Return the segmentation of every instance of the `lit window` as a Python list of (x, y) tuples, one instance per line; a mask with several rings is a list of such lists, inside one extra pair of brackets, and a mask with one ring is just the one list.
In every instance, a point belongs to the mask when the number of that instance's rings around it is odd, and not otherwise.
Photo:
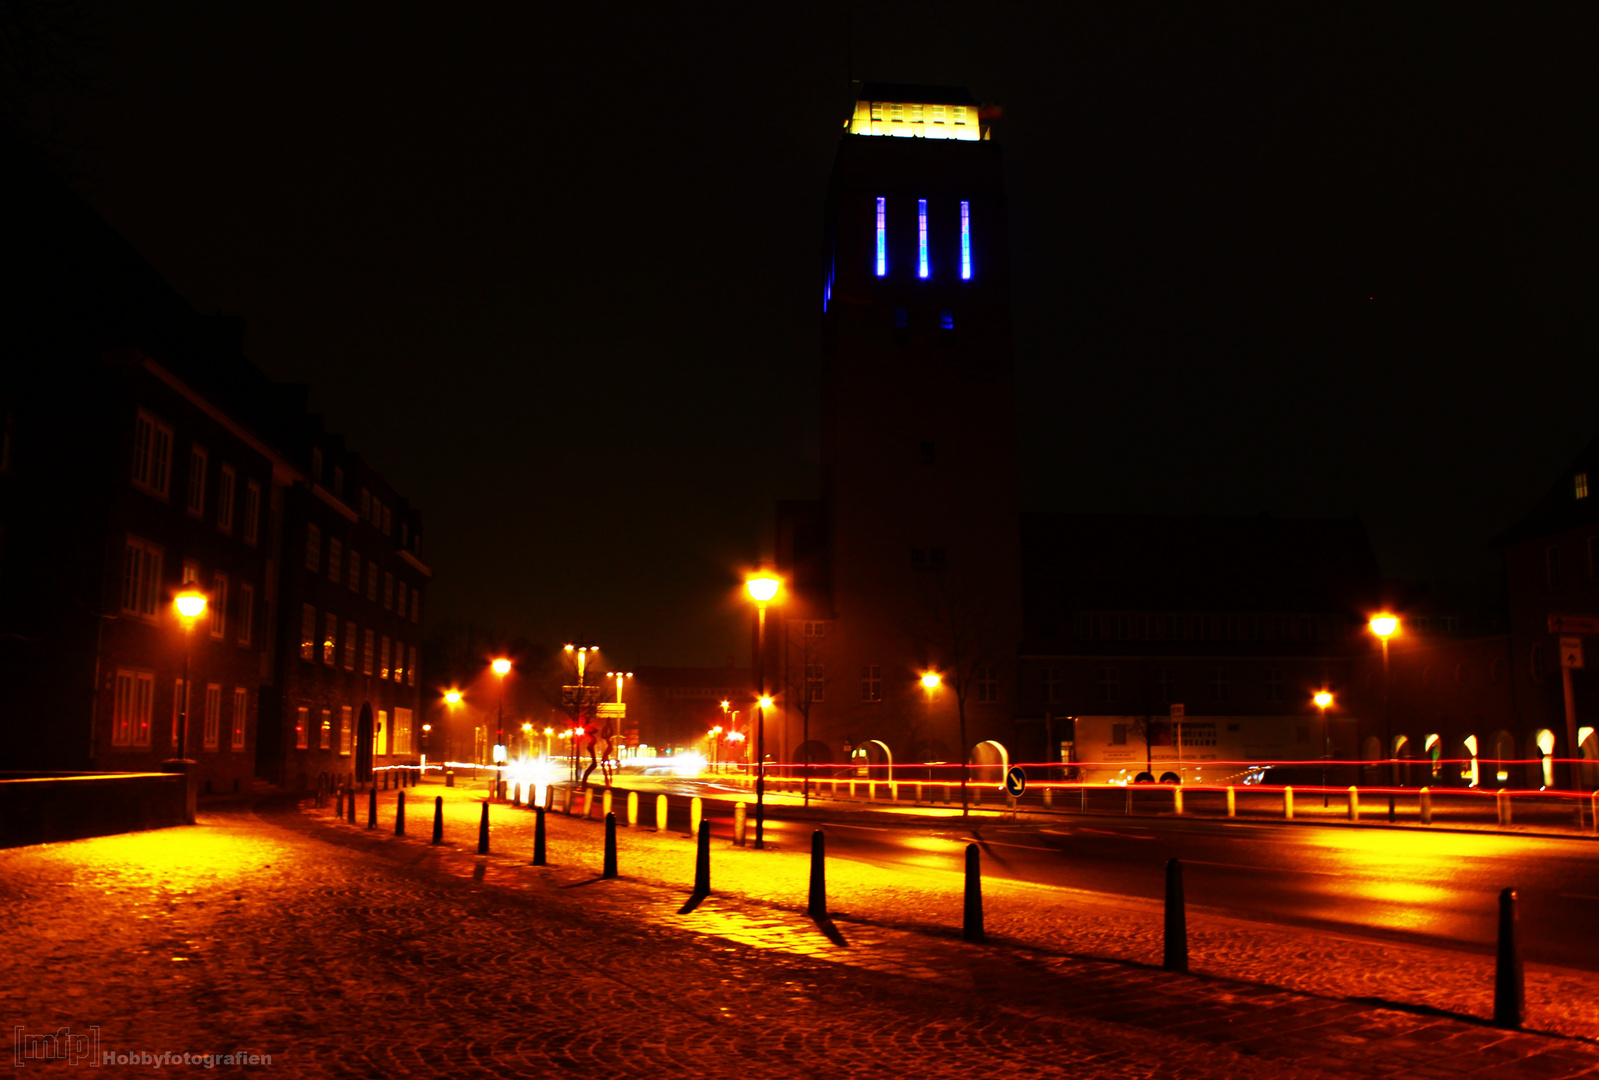
[(387, 723), (387, 711), (379, 709), (377, 713), (373, 729), (373, 737), (372, 752), (374, 757), (383, 756), (388, 752), (384, 750), (385, 741), (389, 734)]
[(237, 617), (238, 644), (245, 646), (251, 645), (253, 628), (253, 585), (240, 583), (239, 599)]
[(951, 106), (951, 115), (952, 119), (955, 124), (965, 124), (966, 120), (966, 108), (963, 106)]
[(203, 745), (205, 749), (214, 750), (218, 748), (220, 725), (221, 697), (221, 686), (217, 684), (207, 684), (205, 694), (204, 737)]
[(404, 755), (412, 753), (412, 710), (398, 707), (394, 711), (393, 724), (392, 753), (399, 755)]
[(122, 611), (127, 614), (153, 618), (156, 613), (160, 584), (162, 561), (162, 549), (145, 541), (130, 536), (126, 539), (122, 596)]
[(218, 497), (218, 514), (217, 525), (219, 530), (225, 533), (231, 533), (233, 529), (235, 508), (234, 501), (236, 482), (235, 469), (224, 463), (220, 471)]
[(114, 688), (112, 746), (149, 746), (154, 678), (152, 674), (119, 669), (115, 675)]
[(886, 197), (878, 197), (876, 201), (876, 276), (882, 277), (886, 275)]
[(305, 707), (298, 707), (296, 711), (295, 744), (297, 749), (306, 749), (308, 745), (308, 714), (309, 710)]
[(312, 604), (302, 604), (302, 624), (300, 650), (300, 655), (303, 660), (315, 660), (316, 610)]
[(132, 479), (134, 484), (157, 496), (165, 498), (169, 490), (172, 446), (172, 429), (140, 409), (136, 416)]
[(919, 104), (911, 104), (911, 116), (910, 118), (912, 123), (921, 123), (923, 120), (923, 105)]
[(1588, 480), (1586, 472), (1580, 472), (1575, 474), (1574, 479), (1574, 497), (1577, 499), (1583, 499), (1588, 497)]
[(936, 104), (931, 106), (931, 122), (940, 124), (944, 123), (945, 117), (945, 106)]
[(416, 647), (413, 646), (409, 648), (408, 657), (409, 661), (406, 673), (406, 679), (407, 685), (414, 686), (416, 682), (418, 662), (418, 652)]
[(918, 205), (918, 234), (919, 238), (918, 257), (918, 278), (926, 279), (929, 275), (928, 244), (927, 213), (927, 199), (920, 199)]
[(390, 638), (385, 634), (381, 638), (379, 678), (386, 680), (390, 678)]
[(362, 674), (369, 676), (373, 675), (375, 647), (375, 632), (369, 629), (364, 632), (363, 647)]
[(394, 659), (392, 673), (392, 679), (397, 683), (404, 682), (405, 658), (405, 646), (397, 640), (394, 644)]
[(343, 666), (346, 671), (353, 671), (355, 666), (355, 654), (358, 631), (357, 625), (352, 621), (346, 621), (345, 626), (345, 637)]
[(329, 710), (323, 709), (321, 715), (319, 733), (319, 749), (325, 751), (331, 749), (331, 718)]
[(961, 232), (961, 252), (960, 275), (963, 280), (971, 280), (971, 254), (969, 202), (963, 200), (960, 204)]
[(890, 118), (892, 122), (901, 123), (904, 121), (904, 105), (899, 103), (891, 103), (889, 107), (890, 109)]
[(186, 500), (186, 509), (193, 516), (202, 516), (204, 509), (204, 496), (208, 457), (207, 451), (198, 445), (192, 445), (191, 450), (189, 476)]
[(230, 746), (234, 750), (244, 750), (246, 742), (246, 725), (248, 713), (248, 690), (243, 687), (236, 687), (234, 692), (231, 740)]
[(322, 657), (324, 665), (328, 667), (336, 667), (337, 647), (337, 635), (339, 620), (336, 614), (330, 612), (325, 615), (324, 632), (322, 647)]
[(341, 713), (339, 739), (339, 755), (348, 756), (352, 749), (352, 708), (348, 706), (341, 706)]

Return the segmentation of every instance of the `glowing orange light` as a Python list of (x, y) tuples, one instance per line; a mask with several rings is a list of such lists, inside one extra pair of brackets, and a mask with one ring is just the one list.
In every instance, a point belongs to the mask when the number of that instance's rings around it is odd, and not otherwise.
[(1388, 613), (1381, 613), (1371, 618), (1369, 624), (1370, 628), (1375, 635), (1385, 640), (1399, 631), (1400, 623), (1398, 618)]
[(458, 704), (462, 699), (461, 691), (452, 689), (448, 691), (444, 694), (444, 698), (447, 703), (453, 705)]
[(532, 731), (532, 724), (529, 722), (525, 722), (522, 726), (522, 730), (527, 733)]
[(202, 615), (207, 605), (207, 597), (195, 583), (190, 583), (175, 596), (175, 605), (180, 615), (187, 619), (192, 620), (196, 619)]
[(1333, 700), (1333, 695), (1326, 691), (1320, 691), (1314, 694), (1313, 699), (1314, 703), (1320, 708), (1325, 709), (1330, 706)]
[(920, 682), (922, 686), (928, 690), (936, 690), (941, 684), (941, 675), (934, 672), (928, 672), (921, 676)]
[(760, 708), (765, 709), (770, 709), (773, 705), (773, 698), (768, 695), (763, 695), (758, 702)]
[(746, 587), (751, 597), (758, 603), (765, 603), (771, 601), (777, 593), (781, 585), (781, 580), (774, 576), (762, 574), (747, 579)]
[(502, 658), (493, 660), (491, 667), (495, 673), (502, 676), (508, 673), (511, 668), (511, 662), (507, 659)]

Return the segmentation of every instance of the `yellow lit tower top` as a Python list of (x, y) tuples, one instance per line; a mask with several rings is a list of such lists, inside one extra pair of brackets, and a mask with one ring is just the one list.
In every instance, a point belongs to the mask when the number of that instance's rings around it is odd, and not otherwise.
[(982, 122), (979, 105), (964, 88), (867, 83), (861, 86), (854, 110), (846, 125), (849, 134), (880, 136), (977, 141), (989, 138), (988, 126)]

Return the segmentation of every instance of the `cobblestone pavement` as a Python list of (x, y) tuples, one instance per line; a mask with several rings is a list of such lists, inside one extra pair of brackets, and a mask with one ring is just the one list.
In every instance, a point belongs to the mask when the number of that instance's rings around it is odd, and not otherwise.
[[(946, 905), (922, 912), (925, 929), (905, 929), (891, 879), (836, 859), (829, 879), (846, 948), (831, 944), (800, 912), (802, 854), (716, 848), (712, 898), (682, 917), (693, 846), (679, 835), (621, 829), (622, 880), (597, 880), (599, 824), (549, 816), (551, 868), (528, 867), (532, 813), (493, 806), (492, 855), (474, 854), (480, 800), (431, 786), (410, 791), (411, 837), (394, 837), (391, 791), (373, 832), (282, 801), (205, 812), (201, 826), (0, 851), (0, 894), (13, 927), (1, 966), (8, 1023), (34, 1033), (99, 1026), (104, 1051), (270, 1053), (275, 1074), (313, 1076), (685, 1075), (766, 1077), (1057, 1075), (1118, 1077), (1599, 1076), (1599, 1050), (1585, 1041), (1504, 1032), (1454, 1019), (1206, 975), (1175, 976), (1136, 962), (1080, 959), (1014, 931), (1002, 911), (1021, 891), (992, 889), (996, 945), (965, 944), (947, 930)], [(431, 795), (446, 794), (447, 845), (427, 845)], [(764, 881), (770, 895), (730, 893)]]

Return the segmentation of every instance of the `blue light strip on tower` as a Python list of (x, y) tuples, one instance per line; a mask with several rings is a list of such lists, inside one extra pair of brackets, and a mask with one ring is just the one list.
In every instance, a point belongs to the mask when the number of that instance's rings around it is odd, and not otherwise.
[(886, 197), (878, 197), (876, 201), (876, 275), (881, 277), (886, 275)]
[(969, 209), (969, 201), (961, 201), (960, 205), (961, 225), (961, 280), (971, 280), (971, 255)]
[(924, 280), (929, 276), (928, 254), (927, 213), (927, 200), (922, 198), (919, 202), (919, 251), (918, 276)]

